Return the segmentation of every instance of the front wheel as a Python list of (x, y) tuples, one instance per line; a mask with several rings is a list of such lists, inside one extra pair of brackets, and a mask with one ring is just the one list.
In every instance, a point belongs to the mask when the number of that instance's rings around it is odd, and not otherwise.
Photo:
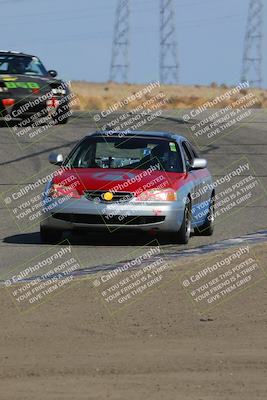
[(60, 119), (56, 116), (54, 117), (53, 118), (55, 125), (60, 125), (67, 124), (68, 120), (68, 117), (65, 117)]
[(40, 235), (42, 243), (49, 244), (55, 244), (59, 243), (62, 237), (62, 231), (49, 228), (41, 227), (40, 230)]
[(64, 106), (64, 108), (58, 108), (53, 116), (53, 118), (55, 125), (62, 125), (67, 123), (69, 119), (69, 114), (70, 110), (69, 107)]
[(189, 240), (191, 231), (191, 221), (192, 217), (191, 212), (191, 203), (189, 199), (188, 200), (185, 206), (183, 221), (181, 226), (176, 237), (176, 241), (180, 244), (187, 244)]
[(68, 120), (68, 117), (66, 117), (61, 120), (57, 120), (56, 124), (59, 125), (67, 124)]

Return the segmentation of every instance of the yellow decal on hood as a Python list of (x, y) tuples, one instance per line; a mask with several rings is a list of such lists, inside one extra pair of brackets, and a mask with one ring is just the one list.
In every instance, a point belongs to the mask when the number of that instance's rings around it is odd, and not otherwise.
[(17, 77), (6, 76), (1, 78), (5, 81), (14, 81), (18, 79)]

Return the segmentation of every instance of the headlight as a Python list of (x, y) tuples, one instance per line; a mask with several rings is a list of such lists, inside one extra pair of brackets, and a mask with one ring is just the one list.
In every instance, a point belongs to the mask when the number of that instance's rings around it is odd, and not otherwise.
[(143, 192), (139, 195), (136, 198), (137, 201), (176, 201), (177, 198), (176, 193), (173, 189), (169, 188), (162, 190), (154, 189), (148, 190)]
[(59, 184), (52, 184), (47, 193), (47, 196), (52, 198), (65, 197), (69, 196), (67, 197), (79, 198), (80, 196), (76, 189), (71, 186), (73, 185), (67, 186)]

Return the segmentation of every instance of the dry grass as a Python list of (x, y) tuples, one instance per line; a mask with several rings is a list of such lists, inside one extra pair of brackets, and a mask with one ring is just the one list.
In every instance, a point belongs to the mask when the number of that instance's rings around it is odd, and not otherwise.
[[(72, 84), (72, 91), (76, 94), (78, 101), (75, 108), (82, 111), (86, 110), (105, 110), (119, 101), (140, 91), (147, 85), (135, 84), (118, 84), (113, 82), (101, 83), (94, 83), (83, 81), (74, 81)], [(195, 108), (214, 98), (223, 94), (232, 88), (225, 85), (217, 86), (215, 83), (210, 86), (183, 86), (163, 85), (153, 90), (151, 93), (144, 96), (139, 100), (133, 101), (124, 107), (120, 107), (120, 110), (130, 110), (134, 108), (158, 94), (163, 93), (168, 101), (160, 109), (178, 109)], [(222, 108), (252, 91), (257, 98), (257, 102), (252, 106), (255, 108), (267, 108), (267, 90), (253, 89), (242, 89), (239, 95), (232, 96), (230, 101), (223, 101), (217, 107)]]

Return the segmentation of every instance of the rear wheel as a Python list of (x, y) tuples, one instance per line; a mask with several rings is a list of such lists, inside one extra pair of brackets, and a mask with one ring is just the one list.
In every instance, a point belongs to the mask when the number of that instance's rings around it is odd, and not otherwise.
[(215, 211), (215, 197), (216, 196), (212, 195), (210, 202), (209, 210), (205, 223), (201, 226), (195, 229), (197, 235), (206, 236), (210, 236), (213, 234), (214, 230), (215, 214), (214, 209)]
[(55, 244), (59, 243), (62, 237), (62, 231), (49, 228), (41, 227), (40, 229), (40, 233), (41, 241), (46, 244)]
[(188, 199), (186, 204), (185, 207), (183, 221), (181, 226), (176, 237), (176, 242), (180, 243), (181, 244), (187, 244), (189, 240), (191, 231), (191, 217), (192, 219), (191, 212), (191, 203), (189, 199)]

